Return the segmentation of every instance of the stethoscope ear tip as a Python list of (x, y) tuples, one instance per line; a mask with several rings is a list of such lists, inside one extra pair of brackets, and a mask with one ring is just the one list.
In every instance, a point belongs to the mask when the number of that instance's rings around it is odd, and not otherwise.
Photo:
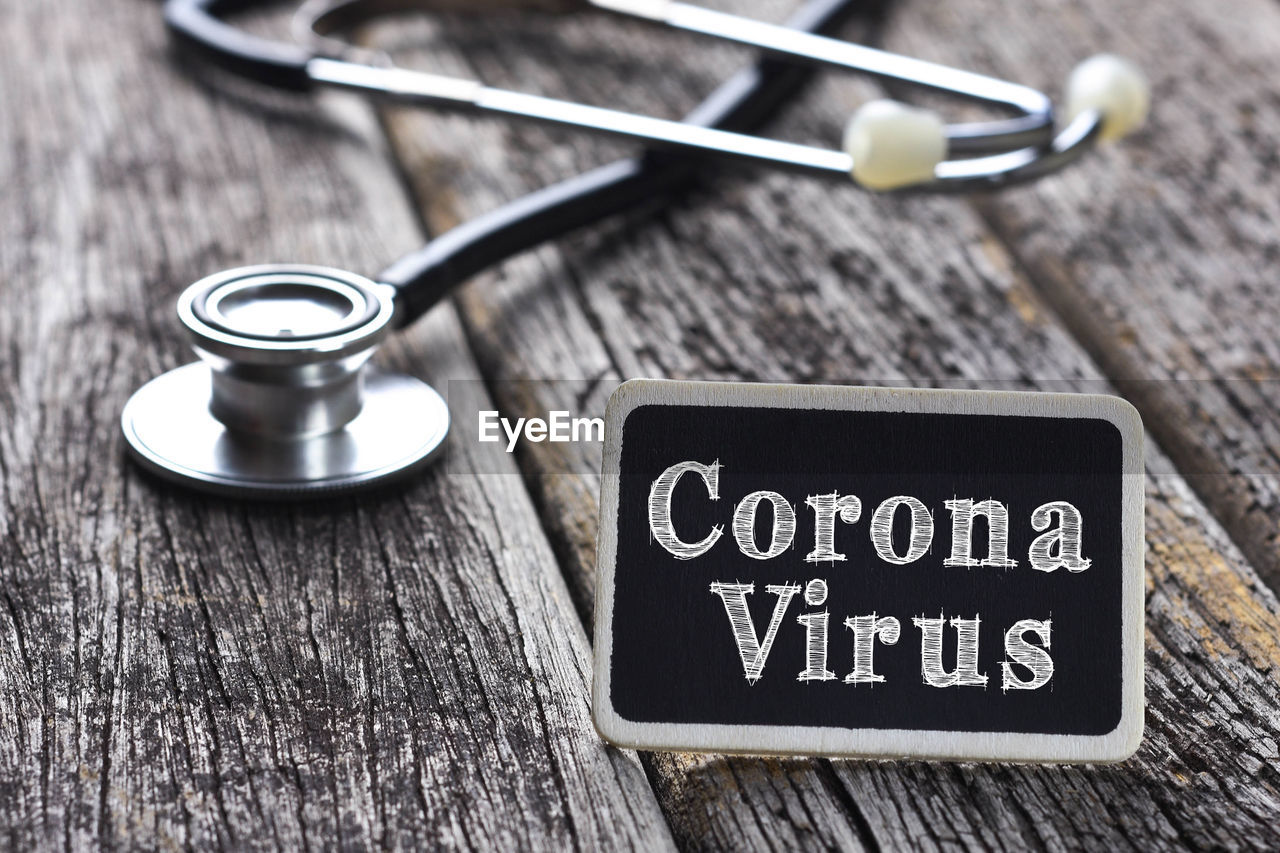
[(855, 112), (846, 127), (842, 145), (852, 160), (852, 177), (865, 189), (887, 191), (930, 181), (934, 178), (937, 165), (945, 159), (947, 152), (946, 125), (935, 112), (887, 99), (866, 102)]
[(386, 287), (341, 270), (306, 266), (260, 266), (227, 271), (196, 282), (179, 299), (179, 314), (202, 361), (164, 373), (135, 392), (122, 412), (122, 428), (131, 455), (153, 473), (196, 489), (237, 497), (286, 499), (330, 495), (378, 485), (418, 470), (438, 454), (449, 431), (448, 405), (434, 389), (415, 378), (383, 372), (368, 366), (370, 356), (389, 328), (395, 310)]
[(1096, 110), (1102, 117), (1101, 140), (1117, 140), (1139, 129), (1146, 120), (1151, 101), (1150, 84), (1140, 68), (1128, 59), (1112, 54), (1099, 54), (1085, 60), (1075, 67), (1068, 78), (1065, 89), (1065, 109), (1068, 122), (1087, 110)]
[[(1099, 54), (1080, 63), (1071, 73), (1066, 83), (1063, 135), (1042, 150), (1029, 147), (1023, 152), (1003, 152), (1007, 157), (948, 161), (948, 127), (937, 113), (893, 100), (881, 99), (862, 104), (845, 127), (843, 143), (854, 181), (866, 189), (883, 192), (931, 184), (941, 188), (944, 177), (954, 182), (958, 176), (981, 177), (984, 166), (989, 170), (984, 179), (994, 185), (1002, 178), (1007, 182), (1019, 168), (1031, 176), (1054, 168), (1034, 168), (1038, 161), (1052, 163), (1045, 153), (1059, 149), (1078, 149), (1092, 138), (1108, 141), (1121, 139), (1139, 129), (1146, 120), (1151, 100), (1150, 85), (1141, 70), (1133, 62), (1112, 54)], [(1096, 136), (1089, 132), (1077, 140), (1071, 129), (1077, 118), (1087, 113), (1092, 114), (1091, 124), (1096, 127)], [(1004, 175), (990, 165), (1008, 159), (1010, 164)], [(1056, 161), (1065, 162), (1058, 150)]]

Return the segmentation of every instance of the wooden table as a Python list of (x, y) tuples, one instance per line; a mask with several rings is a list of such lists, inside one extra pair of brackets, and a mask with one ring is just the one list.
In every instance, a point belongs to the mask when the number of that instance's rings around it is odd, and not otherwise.
[[(117, 417), (131, 390), (150, 376), (191, 359), (172, 308), (184, 285), (219, 268), (267, 260), (323, 263), (369, 273), (449, 225), (625, 150), (561, 131), (401, 111), (378, 113), (343, 95), (297, 100), (183, 71), (170, 55), (154, 1), (0, 4), (0, 828), (9, 847), (444, 847), (849, 848), (1280, 847), (1280, 396), (1277, 392), (1280, 250), (1280, 7), (1273, 0), (896, 3), (883, 20), (846, 29), (889, 47), (1055, 90), (1072, 63), (1102, 48), (1134, 57), (1151, 73), (1157, 110), (1141, 135), (1037, 186), (982, 198), (887, 198), (789, 176), (730, 170), (668, 209), (607, 224), (522, 257), (476, 280), (385, 349), (384, 362), (446, 388), (460, 412), (492, 403), (512, 413), (598, 412), (613, 381), (631, 376), (1113, 390), (1136, 402), (1147, 424), (1147, 738), (1135, 759), (1114, 767), (1041, 767), (640, 755), (603, 746), (588, 721), (598, 447), (542, 444), (480, 476), (474, 447), (455, 439), (448, 462), (398, 490), (313, 505), (260, 506), (196, 496), (143, 478), (124, 458)], [(750, 56), (741, 51), (596, 17), (566, 20), (412, 20), (373, 34), (427, 68), (473, 70), (495, 83), (675, 117)], [(791, 139), (826, 142), (872, 85), (828, 74), (773, 129)], [(781, 21), (791, 0), (760, 0), (750, 11)], [(589, 380), (584, 384), (505, 382), (527, 377)]]

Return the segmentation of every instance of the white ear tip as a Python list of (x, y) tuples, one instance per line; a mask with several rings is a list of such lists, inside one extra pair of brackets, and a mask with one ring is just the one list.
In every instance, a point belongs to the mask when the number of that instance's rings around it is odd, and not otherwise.
[(1145, 122), (1150, 102), (1150, 87), (1142, 71), (1133, 63), (1121, 57), (1109, 54), (1100, 54), (1085, 60), (1071, 72), (1066, 85), (1066, 111), (1068, 120), (1072, 120), (1082, 112), (1091, 109), (1099, 111), (1103, 117), (1101, 136), (1107, 140), (1119, 139), (1139, 128)]
[(935, 113), (890, 100), (876, 100), (865, 104), (857, 110), (846, 127), (843, 147), (853, 160), (852, 175), (862, 186), (875, 190), (888, 190), (928, 181), (933, 178), (935, 167), (946, 157), (947, 143), (944, 123)]

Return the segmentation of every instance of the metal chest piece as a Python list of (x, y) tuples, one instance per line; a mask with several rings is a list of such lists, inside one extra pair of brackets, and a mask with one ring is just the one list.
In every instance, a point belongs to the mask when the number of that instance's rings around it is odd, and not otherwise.
[(422, 467), (441, 448), (449, 427), (448, 405), (434, 389), (413, 377), (380, 372), (367, 363), (389, 330), (394, 310), (391, 288), (337, 269), (295, 265), (266, 265), (229, 270), (195, 282), (179, 298), (178, 312), (202, 361), (167, 372), (138, 389), (123, 410), (122, 427), (133, 457), (156, 474), (192, 488), (238, 497), (285, 498), (342, 492), (379, 484)]

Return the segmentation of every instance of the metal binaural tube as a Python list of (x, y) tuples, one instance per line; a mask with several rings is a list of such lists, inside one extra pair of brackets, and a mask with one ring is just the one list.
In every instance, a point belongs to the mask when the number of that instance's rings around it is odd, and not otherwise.
[(992, 190), (1034, 180), (1056, 171), (1075, 161), (1095, 145), (1099, 139), (1103, 118), (1099, 112), (1090, 110), (1080, 114), (1059, 132), (1048, 149), (1030, 148), (977, 158), (946, 161), (936, 167), (934, 181), (918, 186), (921, 191), (953, 191)]
[[(288, 88), (310, 89), (320, 84), (369, 94), (400, 102), (543, 121), (638, 140), (655, 147), (757, 163), (804, 173), (848, 177), (872, 191), (989, 189), (1037, 177), (1069, 163), (1101, 138), (1117, 138), (1141, 125), (1149, 103), (1149, 87), (1136, 67), (1115, 57), (1098, 57), (1081, 65), (1069, 83), (1068, 119), (1085, 109), (1098, 110), (1101, 132), (1079, 132), (1085, 126), (1073, 121), (1054, 137), (1054, 116), (1049, 98), (1033, 88), (859, 45), (698, 7), (678, 0), (496, 0), (496, 6), (567, 11), (591, 6), (753, 46), (781, 62), (841, 67), (896, 82), (928, 88), (1021, 113), (1008, 119), (947, 125), (932, 112), (885, 100), (864, 104), (847, 124), (842, 150), (805, 146), (488, 87), (480, 81), (397, 68), (383, 54), (357, 49), (326, 35), (379, 13), (437, 6), (441, 0), (314, 0), (305, 4), (295, 22), (311, 36), (309, 49), (254, 38), (219, 21), (212, 13), (219, 0), (166, 0), (166, 19), (174, 33), (232, 71)], [(469, 6), (465, 0), (445, 0), (454, 9)]]
[[(967, 156), (1049, 144), (1053, 136), (1054, 115), (1051, 99), (1034, 88), (785, 26), (776, 25), (673, 0), (504, 0), (493, 7), (564, 12), (589, 8), (669, 26), (674, 29), (750, 46), (784, 61), (863, 73), (885, 81), (915, 85), (986, 104), (1017, 114), (1009, 118), (947, 125), (948, 152)], [(313, 44), (322, 55), (356, 61), (361, 56), (379, 66), (384, 58), (378, 52), (355, 47), (331, 36), (388, 12), (457, 10), (449, 0), (307, 0), (294, 17), (294, 32), (301, 42)]]
[[(571, 126), (645, 142), (652, 145), (756, 163), (819, 176), (849, 178), (855, 161), (848, 153), (785, 142), (487, 87), (477, 82), (394, 67), (385, 68), (322, 58), (312, 60), (307, 68), (317, 82), (380, 96), (400, 103), (448, 107)], [(946, 160), (937, 164), (934, 177), (907, 189), (946, 191), (990, 189), (1035, 178), (1067, 165), (1095, 143), (1100, 116), (1094, 111), (1078, 117), (1046, 145), (1034, 145), (981, 157)]]
[(307, 64), (314, 81), (336, 87), (377, 95), (398, 103), (469, 110), (580, 128), (642, 142), (657, 147), (680, 149), (820, 175), (849, 177), (853, 160), (844, 152), (791, 143), (526, 94), (486, 86), (474, 81), (392, 67), (378, 67), (317, 57)]
[(656, 22), (687, 32), (705, 35), (753, 47), (779, 57), (868, 74), (883, 81), (913, 85), (1000, 107), (1021, 114), (1010, 119), (948, 125), (946, 129), (950, 154), (976, 154), (1049, 144), (1053, 137), (1054, 121), (1052, 102), (1046, 95), (1031, 87), (837, 39), (791, 29), (674, 0), (588, 0), (596, 8)]

